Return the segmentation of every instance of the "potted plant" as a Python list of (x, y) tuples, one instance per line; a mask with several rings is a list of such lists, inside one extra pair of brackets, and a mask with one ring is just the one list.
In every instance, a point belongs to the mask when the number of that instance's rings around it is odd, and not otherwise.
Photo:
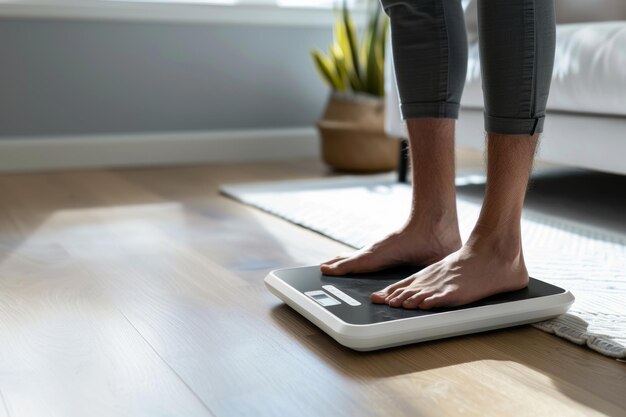
[(311, 52), (316, 69), (331, 90), (323, 113), (316, 125), (321, 139), (322, 156), (325, 162), (336, 169), (342, 170), (368, 172), (384, 171), (394, 169), (398, 161), (399, 141), (386, 135), (384, 131), (384, 63), (386, 40), (389, 22), (387, 17), (376, 0), (368, 3), (366, 24), (359, 41), (356, 27), (344, 0), (341, 9), (335, 7), (335, 22), (333, 30), (333, 43), (330, 45), (328, 55), (317, 49)]

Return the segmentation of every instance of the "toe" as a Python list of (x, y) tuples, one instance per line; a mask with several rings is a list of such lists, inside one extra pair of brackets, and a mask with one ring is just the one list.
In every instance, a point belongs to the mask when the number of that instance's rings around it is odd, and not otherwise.
[(371, 294), (370, 299), (375, 303), (381, 304), (386, 303), (387, 298), (398, 289), (403, 288), (409, 285), (414, 279), (413, 277), (408, 277), (389, 286), (379, 291), (375, 292)]
[(387, 287), (379, 291), (372, 293), (370, 297), (373, 302), (382, 304), (387, 302), (387, 300), (390, 296), (390, 295), (398, 290), (398, 283), (395, 284)]
[(344, 275), (350, 273), (354, 273), (371, 272), (378, 269), (375, 261), (375, 257), (370, 253), (363, 253), (355, 256), (339, 259), (331, 264), (325, 266), (323, 272), (332, 275)]
[(331, 265), (337, 262), (346, 258), (346, 256), (336, 256), (336, 257), (322, 263), (319, 265), (327, 266)]
[(400, 297), (402, 293), (406, 290), (406, 287), (401, 287), (403, 288), (399, 288), (392, 292), (386, 297), (385, 302), (385, 303), (389, 304), (394, 300)]
[(373, 302), (376, 303), (382, 304), (386, 303), (387, 298), (398, 289), (399, 283), (395, 284), (387, 287), (379, 291), (372, 293), (370, 297)]
[(423, 290), (417, 292), (403, 301), (402, 307), (408, 309), (417, 309), (419, 304), (428, 297), (434, 293), (431, 291), (427, 291)]
[(342, 257), (328, 262), (320, 266), (321, 272), (327, 275), (343, 275), (352, 272), (354, 272), (351, 267), (352, 262), (351, 261), (352, 258), (346, 257)]
[(392, 307), (402, 307), (405, 300), (414, 295), (418, 291), (416, 290), (404, 290), (400, 292), (400, 294), (393, 298), (389, 301), (389, 305)]
[(424, 310), (428, 310), (433, 308), (454, 306), (453, 294), (449, 292), (444, 293), (436, 293), (425, 298), (418, 304), (418, 308)]
[(339, 265), (346, 260), (342, 259), (330, 264), (321, 264), (320, 269), (323, 274), (330, 275), (343, 275), (349, 271), (345, 266)]
[(386, 299), (387, 295), (384, 291), (385, 290), (380, 290), (382, 291), (375, 292), (370, 295), (370, 299), (373, 303), (380, 304), (384, 304)]

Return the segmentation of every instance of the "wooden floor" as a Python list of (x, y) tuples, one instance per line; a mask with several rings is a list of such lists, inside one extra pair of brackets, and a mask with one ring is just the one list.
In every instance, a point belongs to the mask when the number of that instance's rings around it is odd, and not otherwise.
[(342, 347), (274, 298), (263, 287), (262, 281), (268, 269), (319, 262), (349, 248), (218, 195), (219, 183), (318, 176), (325, 174), (319, 162), (222, 166), (0, 175), (0, 416), (187, 416), (563, 416), (626, 415), (626, 365), (527, 326), (371, 353), (356, 353)]

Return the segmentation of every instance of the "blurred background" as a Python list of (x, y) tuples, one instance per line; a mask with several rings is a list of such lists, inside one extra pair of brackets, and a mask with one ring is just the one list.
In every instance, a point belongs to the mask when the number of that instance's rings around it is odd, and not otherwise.
[[(322, 114), (330, 92), (313, 65), (310, 50), (326, 50), (333, 40), (333, 7), (339, 3), (327, 0), (0, 0), (0, 170), (12, 170), (258, 160), (319, 158), (320, 150), (315, 124)], [(625, 18), (625, 3), (621, 0), (557, 0), (558, 23), (604, 20), (613, 16)], [(379, 6), (377, 1), (351, 0), (347, 2), (359, 34), (367, 21), (367, 6)]]

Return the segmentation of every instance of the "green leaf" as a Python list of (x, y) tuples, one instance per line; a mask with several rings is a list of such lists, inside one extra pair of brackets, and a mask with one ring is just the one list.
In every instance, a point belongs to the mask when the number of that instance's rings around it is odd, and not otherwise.
[(377, 40), (376, 51), (376, 58), (379, 76), (379, 83), (378, 88), (379, 96), (384, 96), (385, 94), (384, 86), (385, 72), (385, 59), (387, 40), (388, 37), (389, 21), (388, 17), (382, 13), (380, 26), (381, 26), (379, 39)]
[(369, 47), (368, 51), (366, 71), (367, 75), (367, 92), (376, 95), (380, 95), (379, 87), (382, 76), (377, 58), (377, 49), (380, 41), (379, 30), (382, 29), (379, 23), (380, 21), (381, 8), (377, 8), (372, 19), (372, 26), (371, 41), (368, 46)]
[(354, 57), (352, 45), (348, 34), (349, 30), (346, 26), (344, 16), (344, 9), (340, 11), (336, 11), (337, 15), (335, 26), (335, 41), (342, 51), (347, 72), (351, 88), (355, 91), (360, 91), (362, 88), (362, 83), (358, 75), (353, 58)]
[(311, 53), (313, 59), (317, 70), (329, 86), (333, 89), (338, 90), (342, 88), (342, 83), (338, 76), (332, 60), (325, 56), (321, 51), (317, 50), (313, 50)]
[(354, 22), (351, 17), (347, 4), (346, 0), (344, 0), (343, 5), (343, 20), (345, 28), (345, 33), (347, 38), (347, 42), (349, 46), (350, 57), (356, 77), (362, 81), (361, 76), (361, 72), (359, 62), (358, 52), (357, 45), (357, 37), (356, 28)]
[(330, 46), (330, 56), (334, 62), (337, 73), (342, 85), (341, 91), (346, 90), (348, 85), (350, 85), (349, 77), (348, 72), (345, 61), (345, 57), (341, 49), (338, 44), (335, 43)]
[(326, 82), (335, 90), (350, 90), (354, 92), (362, 92), (380, 96), (384, 96), (384, 69), (385, 51), (389, 19), (382, 9), (379, 0), (369, 0), (366, 13), (368, 17), (359, 41), (356, 28), (345, 0), (339, 4), (336, 3), (333, 9), (335, 16), (335, 21), (333, 31), (333, 42), (330, 46), (328, 56), (318, 51), (312, 54), (318, 71)]

